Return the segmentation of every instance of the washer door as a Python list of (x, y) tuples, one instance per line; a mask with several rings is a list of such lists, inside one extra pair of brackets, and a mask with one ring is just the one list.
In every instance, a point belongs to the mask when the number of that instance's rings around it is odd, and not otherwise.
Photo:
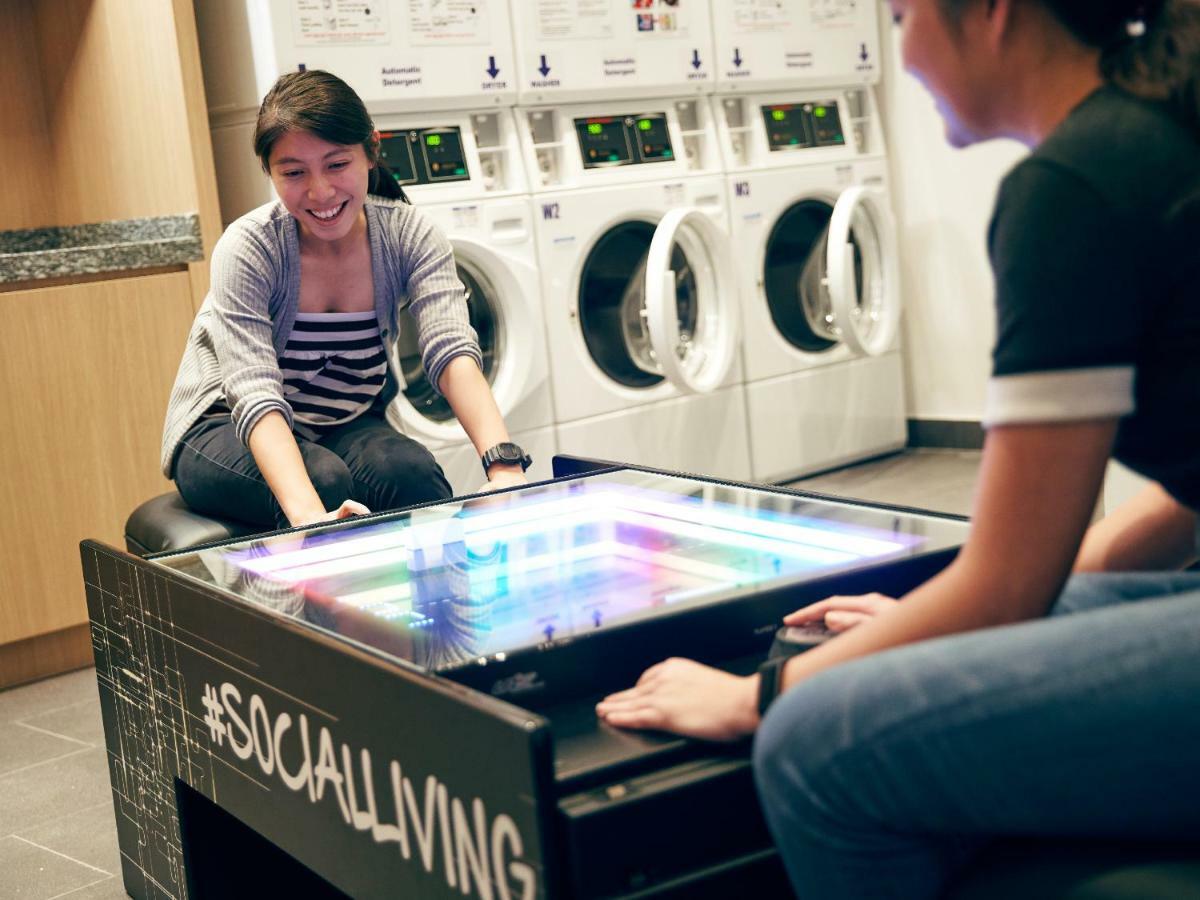
[(650, 388), (667, 380), (682, 392), (709, 392), (724, 380), (732, 363), (737, 339), (737, 316), (731, 299), (734, 291), (727, 241), (704, 213), (683, 208), (668, 213), (657, 226), (641, 219), (621, 222), (604, 233), (584, 260), (579, 283), (579, 319), (585, 345), (593, 361), (611, 380), (630, 388)]
[[(523, 386), (513, 354), (515, 349), (509, 337), (518, 328), (536, 328), (539, 323), (521, 323), (513, 304), (505, 302), (507, 282), (512, 277), (503, 268), (504, 264), (483, 246), (452, 239), (458, 276), (464, 287), (470, 323), (477, 333), (483, 361), (483, 374), (491, 387), (502, 415), (507, 415), (516, 404)], [(396, 348), (397, 367), (402, 381), (400, 393), (393, 404), (404, 432), (418, 439), (445, 441), (462, 440), (465, 435), (446, 399), (435, 390), (424, 369), (418, 344), (415, 318), (406, 310), (401, 313)]]
[(895, 229), (885, 194), (877, 188), (856, 185), (843, 192), (835, 205), (828, 230), (827, 249), (828, 292), (832, 313), (832, 325), (849, 347), (860, 356), (879, 356), (893, 347), (898, 328), (900, 314), (898, 265), (895, 242)]
[(842, 193), (834, 204), (820, 197), (806, 197), (791, 205), (777, 220), (768, 238), (764, 259), (763, 286), (771, 319), (784, 339), (801, 351), (820, 354), (843, 343), (859, 354), (872, 354), (889, 349), (894, 339), (899, 317), (898, 277), (894, 226), (881, 191), (856, 185)]
[[(738, 313), (734, 303), (728, 240), (705, 213), (697, 209), (674, 209), (663, 218), (655, 232), (646, 263), (645, 311), (652, 351), (663, 375), (680, 391), (690, 393), (710, 393), (724, 382), (733, 363), (738, 339)], [(676, 313), (679, 291), (686, 278), (698, 288), (699, 301), (691, 328), (685, 331)]]

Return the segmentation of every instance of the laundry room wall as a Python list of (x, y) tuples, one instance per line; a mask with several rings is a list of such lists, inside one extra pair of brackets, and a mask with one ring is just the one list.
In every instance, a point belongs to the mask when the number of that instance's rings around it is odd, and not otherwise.
[(880, 100), (892, 166), (891, 181), (899, 231), (905, 309), (903, 327), (909, 419), (925, 421), (980, 421), (994, 332), (992, 280), (986, 253), (986, 230), (997, 188), (1004, 173), (1028, 151), (1014, 141), (996, 141), (959, 151), (946, 144), (941, 119), (927, 90), (901, 67), (898, 30), (884, 11), (880, 24), (884, 30), (884, 72), (880, 88)]

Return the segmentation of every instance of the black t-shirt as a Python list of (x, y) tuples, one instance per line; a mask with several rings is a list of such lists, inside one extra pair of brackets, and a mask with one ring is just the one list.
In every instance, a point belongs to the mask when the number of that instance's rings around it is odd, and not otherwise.
[(1200, 509), (1200, 140), (1159, 106), (1105, 86), (1085, 99), (1045, 141), (1003, 180), (989, 234), (989, 249), (996, 282), (997, 338), (984, 422), (988, 425), (1121, 418), (1114, 454), (1123, 464), (1156, 481), (1187, 506)]

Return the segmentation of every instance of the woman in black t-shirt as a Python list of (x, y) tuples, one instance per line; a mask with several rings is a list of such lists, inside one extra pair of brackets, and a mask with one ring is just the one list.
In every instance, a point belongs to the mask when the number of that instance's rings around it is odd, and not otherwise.
[[(951, 143), (959, 147), (995, 137), (1019, 138), (1034, 151), (1004, 179), (989, 234), (999, 324), (985, 414), (987, 434), (969, 541), (951, 566), (898, 602), (883, 597), (831, 598), (788, 617), (789, 625), (822, 620), (840, 636), (776, 669), (743, 679), (681, 659), (649, 668), (635, 687), (601, 701), (597, 711), (608, 724), (728, 740), (756, 732), (755, 773), (767, 818), (798, 894), (808, 899), (935, 896), (983, 838), (996, 835), (1200, 836), (1200, 574), (1178, 571), (1195, 557), (1200, 467), (1200, 0), (888, 0), (902, 35), (902, 59), (936, 98)], [(1110, 456), (1153, 480), (1131, 503), (1088, 530)]]

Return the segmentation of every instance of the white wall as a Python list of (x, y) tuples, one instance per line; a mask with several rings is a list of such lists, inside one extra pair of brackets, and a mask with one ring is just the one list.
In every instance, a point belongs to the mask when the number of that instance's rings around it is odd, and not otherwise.
[(982, 416), (985, 384), (990, 370), (990, 353), (994, 336), (993, 287), (986, 251), (986, 230), (999, 179), (1027, 150), (1013, 141), (996, 141), (964, 150), (955, 150), (946, 144), (941, 120), (926, 89), (900, 66), (898, 40), (899, 32), (883, 14), (885, 60), (880, 99), (890, 155), (893, 200), (900, 233), (901, 271), (905, 302), (904, 329), (908, 416), (925, 420), (979, 420)]

